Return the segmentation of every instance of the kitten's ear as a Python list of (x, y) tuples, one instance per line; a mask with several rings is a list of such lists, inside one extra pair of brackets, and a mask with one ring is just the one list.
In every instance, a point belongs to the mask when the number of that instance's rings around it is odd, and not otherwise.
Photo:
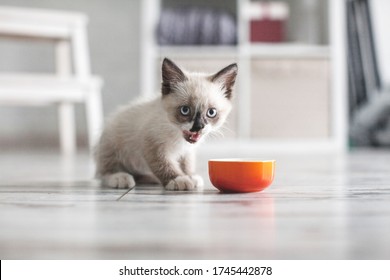
[(227, 99), (231, 99), (233, 87), (236, 79), (238, 68), (237, 64), (235, 63), (224, 68), (217, 73), (211, 76), (210, 79), (213, 82), (221, 84), (224, 91), (224, 93)]
[(170, 93), (173, 85), (177, 84), (177, 83), (185, 81), (187, 78), (181, 69), (173, 62), (167, 58), (164, 58), (162, 65), (162, 94), (165, 95)]

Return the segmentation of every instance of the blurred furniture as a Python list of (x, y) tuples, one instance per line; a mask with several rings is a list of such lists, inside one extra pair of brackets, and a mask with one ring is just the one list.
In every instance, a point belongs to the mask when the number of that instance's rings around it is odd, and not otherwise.
[(236, 44), (236, 39), (237, 27), (233, 16), (222, 9), (213, 9), (197, 7), (188, 7), (184, 8), (166, 8), (161, 11), (156, 32), (159, 45), (179, 45), (183, 46), (188, 45), (232, 45)]
[(289, 14), (289, 6), (287, 3), (279, 1), (265, 2), (267, 1), (252, 1), (247, 5), (248, 13), (247, 17), (250, 21), (250, 42), (282, 42), (286, 40), (286, 24), (288, 20)]
[(377, 47), (375, 43), (375, 39), (385, 35), (378, 32), (378, 25), (376, 30), (373, 25), (373, 19), (378, 19), (376, 14), (371, 11), (372, 1), (364, 0), (347, 1), (348, 45), (348, 64), (349, 84), (350, 134), (351, 144), (355, 146), (390, 146), (390, 90), (384, 86), (381, 78), (382, 74), (379, 68), (377, 56)]
[(88, 137), (89, 147), (92, 148), (98, 140), (99, 135), (102, 128), (103, 118), (101, 95), (102, 80), (91, 75), (87, 34), (87, 16), (81, 13), (10, 7), (0, 7), (0, 36), (12, 38), (24, 38), (30, 40), (51, 40), (55, 45), (55, 53), (56, 73), (39, 74), (35, 73), (0, 73), (0, 105), (40, 106), (45, 105), (56, 104), (58, 108), (60, 143), (62, 154), (73, 154), (76, 149), (76, 140), (74, 110), (74, 103), (84, 103), (86, 107), (86, 116), (88, 128)]
[[(164, 57), (169, 57), (186, 69), (203, 72), (216, 71), (232, 62), (238, 62), (239, 74), (237, 81), (234, 108), (226, 127), (224, 141), (206, 142), (210, 147), (223, 150), (241, 143), (244, 148), (268, 151), (309, 152), (345, 151), (347, 147), (347, 93), (345, 2), (337, 0), (283, 1), (289, 5), (289, 17), (286, 23), (286, 40), (282, 42), (252, 42), (251, 37), (251, 23), (253, 12), (253, 5), (256, 1), (244, 0), (209, 1), (202, 4), (210, 9), (221, 9), (233, 14), (237, 27), (237, 44), (233, 45), (194, 44), (185, 46), (160, 44), (156, 37), (156, 27), (164, 10), (198, 5), (196, 0), (169, 1), (157, 0), (143, 0), (142, 4), (141, 29), (142, 40), (141, 57), (141, 93), (148, 97), (159, 91), (161, 62)], [(188, 17), (188, 21), (192, 22), (192, 18)]]

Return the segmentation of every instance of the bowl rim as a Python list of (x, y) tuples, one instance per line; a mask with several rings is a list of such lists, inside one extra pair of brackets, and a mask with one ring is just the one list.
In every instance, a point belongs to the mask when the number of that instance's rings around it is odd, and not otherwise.
[(255, 158), (222, 158), (220, 159), (210, 159), (207, 161), (212, 162), (229, 162), (246, 163), (266, 163), (271, 162), (275, 163), (277, 161), (275, 160), (266, 160)]

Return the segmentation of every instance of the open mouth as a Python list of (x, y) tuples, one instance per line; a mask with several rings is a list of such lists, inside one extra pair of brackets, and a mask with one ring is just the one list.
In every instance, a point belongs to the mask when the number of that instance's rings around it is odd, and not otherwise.
[(185, 130), (184, 132), (183, 130), (183, 135), (186, 141), (192, 144), (193, 144), (200, 140), (201, 136), (201, 133), (199, 132), (193, 132)]

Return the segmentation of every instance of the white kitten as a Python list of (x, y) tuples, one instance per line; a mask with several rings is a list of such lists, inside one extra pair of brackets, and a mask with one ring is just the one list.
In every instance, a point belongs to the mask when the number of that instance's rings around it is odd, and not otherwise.
[(96, 149), (97, 175), (102, 181), (103, 185), (115, 188), (132, 188), (137, 183), (161, 183), (169, 190), (190, 190), (203, 187), (203, 181), (201, 177), (194, 174), (195, 159), (194, 154), (194, 147), (203, 140), (206, 135), (222, 126), (231, 110), (232, 91), (237, 73), (237, 64), (232, 64), (213, 75), (185, 72), (168, 59), (164, 59), (162, 66), (162, 95), (150, 101), (136, 103), (125, 107), (118, 111), (108, 122)]

